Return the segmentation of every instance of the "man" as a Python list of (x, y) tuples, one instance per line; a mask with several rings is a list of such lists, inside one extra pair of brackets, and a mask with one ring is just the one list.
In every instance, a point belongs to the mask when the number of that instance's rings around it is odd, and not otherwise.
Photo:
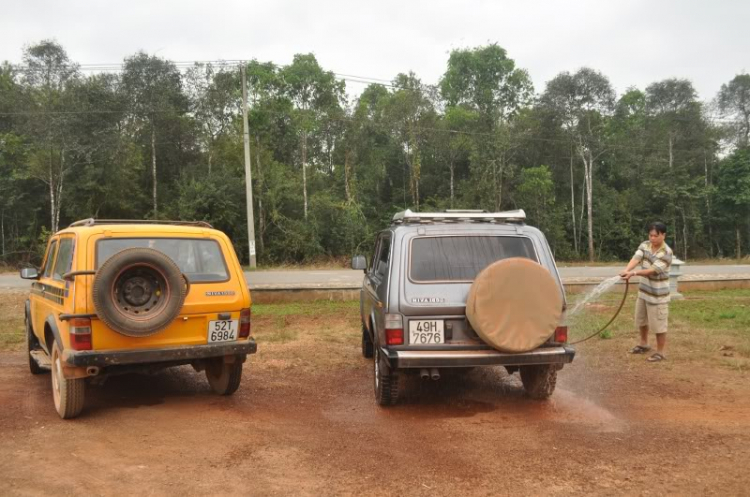
[[(665, 243), (667, 229), (665, 223), (655, 222), (648, 226), (649, 240), (641, 243), (632, 259), (620, 276), (627, 280), (634, 276), (642, 276), (636, 303), (635, 322), (640, 331), (640, 344), (629, 351), (634, 354), (643, 354), (649, 352), (651, 348), (648, 343), (649, 330), (656, 333), (657, 351), (646, 360), (650, 362), (658, 362), (666, 359), (664, 352), (666, 341), (668, 317), (668, 304), (670, 300), (669, 273), (674, 251)], [(641, 269), (635, 269), (640, 263)]]

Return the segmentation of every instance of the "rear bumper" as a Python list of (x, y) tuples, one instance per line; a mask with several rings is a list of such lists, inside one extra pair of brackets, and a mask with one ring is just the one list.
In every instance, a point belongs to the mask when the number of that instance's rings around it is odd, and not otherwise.
[(572, 363), (576, 351), (571, 347), (559, 346), (541, 348), (525, 353), (504, 353), (494, 350), (454, 350), (428, 351), (424, 350), (412, 351), (381, 349), (383, 356), (387, 358), (391, 368), (471, 367), (495, 365), (514, 366), (552, 364), (563, 364)]
[(103, 367), (119, 365), (145, 364), (175, 362), (188, 362), (192, 360), (202, 359), (232, 355), (245, 355), (254, 353), (258, 350), (256, 342), (252, 339), (235, 342), (150, 349), (136, 349), (117, 351), (76, 351), (69, 349), (63, 351), (62, 358), (69, 366), (80, 367), (94, 366)]

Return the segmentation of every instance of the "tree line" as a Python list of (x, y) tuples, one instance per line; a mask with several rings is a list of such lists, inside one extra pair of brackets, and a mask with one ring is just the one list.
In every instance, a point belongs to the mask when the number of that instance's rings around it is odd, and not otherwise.
[[(205, 220), (230, 235), (241, 258), (247, 259), (248, 247), (245, 201), (241, 74), (244, 69), (248, 84), (250, 142), (258, 261), (262, 264), (305, 262), (369, 252), (375, 235), (398, 210), (484, 209), (491, 211), (524, 208), (529, 223), (542, 228), (559, 260), (626, 260), (643, 238), (646, 223), (660, 219), (669, 226), (668, 241), (680, 258), (742, 257), (750, 241), (750, 74), (740, 74), (722, 86), (714, 100), (702, 102), (688, 79), (667, 79), (617, 95), (608, 77), (590, 67), (561, 73), (536, 91), (528, 74), (497, 44), (451, 51), (438, 85), (424, 84), (414, 72), (399, 74), (388, 83), (344, 77), (322, 68), (313, 54), (297, 54), (287, 66), (261, 61), (180, 64), (141, 52), (112, 67), (83, 67), (71, 60), (62, 45), (46, 40), (23, 49), (23, 63), (0, 65), (0, 263), (37, 263), (47, 235), (80, 218)], [(346, 84), (369, 83), (356, 98), (349, 96)]]

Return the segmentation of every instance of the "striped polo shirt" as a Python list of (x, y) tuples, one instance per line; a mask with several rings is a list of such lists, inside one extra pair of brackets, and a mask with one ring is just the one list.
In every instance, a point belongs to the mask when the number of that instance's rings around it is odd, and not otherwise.
[(641, 268), (645, 270), (652, 269), (656, 270), (655, 274), (641, 277), (638, 296), (648, 303), (657, 304), (668, 303), (670, 299), (669, 272), (673, 257), (673, 250), (664, 242), (659, 249), (655, 251), (649, 241), (645, 241), (638, 248), (634, 256), (641, 264)]

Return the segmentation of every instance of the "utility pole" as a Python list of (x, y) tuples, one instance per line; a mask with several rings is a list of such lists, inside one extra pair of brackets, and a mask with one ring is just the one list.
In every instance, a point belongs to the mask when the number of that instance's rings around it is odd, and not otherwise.
[(243, 129), (244, 147), (245, 169), (246, 197), (248, 232), (249, 244), (249, 259), (251, 268), (256, 268), (255, 232), (254, 227), (253, 201), (252, 190), (251, 162), (249, 134), (246, 71), (246, 65), (243, 61), (241, 65), (242, 87), (243, 109)]

